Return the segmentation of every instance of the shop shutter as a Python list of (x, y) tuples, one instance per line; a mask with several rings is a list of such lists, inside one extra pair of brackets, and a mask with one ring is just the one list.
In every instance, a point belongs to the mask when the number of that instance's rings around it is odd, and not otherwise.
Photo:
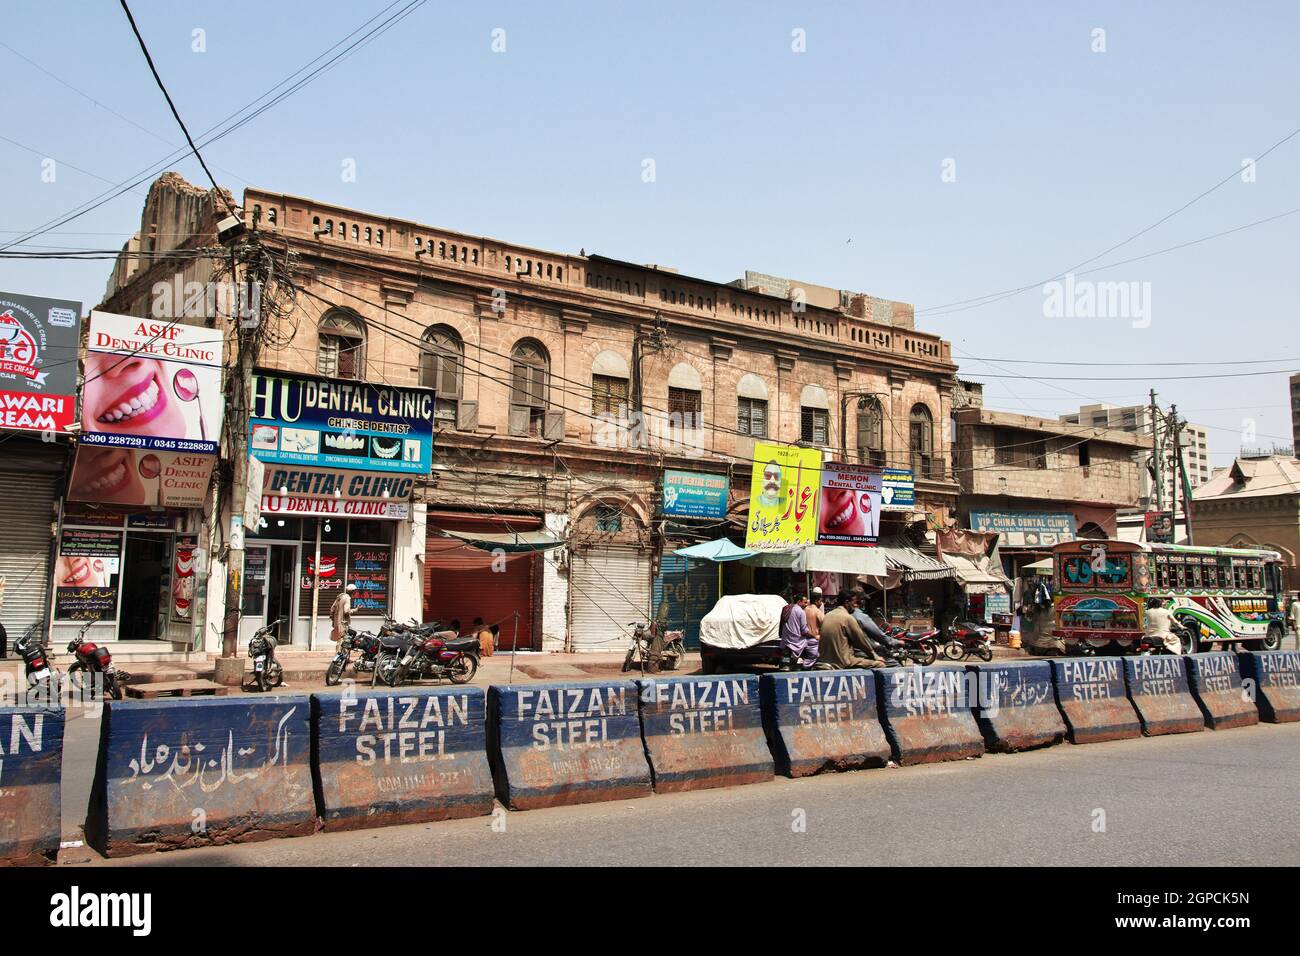
[(0, 523), (4, 536), (0, 551), (0, 575), (5, 578), (4, 604), (0, 619), (6, 629), (10, 643), (18, 639), (31, 624), (48, 616), (47, 602), (51, 575), (51, 527), (55, 520), (54, 507), (61, 481), (57, 476), (29, 472), (25, 473), (0, 472)]
[(525, 650), (532, 648), (534, 618), (533, 593), (539, 558), (536, 553), (503, 556), (494, 569), (494, 556), (458, 540), (437, 535), (436, 528), (460, 531), (498, 532), (532, 530), (541, 526), (538, 519), (509, 518), (509, 529), (499, 520), (443, 519), (431, 514), (424, 563), (423, 602), (424, 620), (436, 619), (444, 623), (459, 619), (462, 631), (468, 631), (476, 618), (482, 618), (486, 625), (501, 624), (496, 646), (500, 651), (514, 648), (516, 629), (514, 614), (518, 612), (518, 649)]
[(664, 555), (661, 561), (660, 573), (654, 580), (654, 607), (656, 620), (662, 620), (665, 630), (682, 630), (687, 649), (697, 649), (699, 645), (699, 620), (712, 609), (718, 598), (718, 565), (705, 561), (688, 562), (685, 558), (675, 555)]
[(631, 634), (630, 621), (648, 622), (651, 618), (650, 555), (634, 547), (612, 545), (574, 551), (571, 561), (572, 646), (575, 651), (620, 651), (627, 646)]

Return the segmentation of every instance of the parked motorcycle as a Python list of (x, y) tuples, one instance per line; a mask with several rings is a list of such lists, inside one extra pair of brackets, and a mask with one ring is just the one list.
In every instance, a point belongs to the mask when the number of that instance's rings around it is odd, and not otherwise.
[(641, 662), (640, 671), (651, 673), (676, 670), (686, 651), (682, 631), (661, 632), (662, 624), (654, 622), (647, 626), (639, 622), (630, 622), (629, 626), (634, 629), (628, 651), (622, 666), (623, 673), (633, 669), (638, 657)]
[(109, 650), (85, 638), (94, 621), (87, 621), (67, 646), (67, 652), (74, 655), (76, 660), (69, 668), (69, 679), (83, 699), (94, 698), (97, 682), (94, 675), (99, 675), (107, 695), (116, 700), (122, 700), (124, 695), (123, 687), (131, 680), (128, 673), (115, 667)]
[(265, 692), (272, 688), (281, 686), (283, 682), (283, 668), (275, 657), (276, 639), (274, 635), (280, 624), (287, 622), (287, 618), (281, 618), (257, 630), (250, 639), (248, 645), (248, 654), (253, 661), (254, 683), (258, 690)]
[(393, 687), (398, 665), (413, 641), (429, 636), (440, 629), (440, 622), (434, 621), (421, 624), (413, 620), (407, 623), (399, 623), (387, 618), (378, 635), (379, 641), (374, 670), (371, 675), (371, 687), (376, 686), (380, 681)]
[(328, 666), (325, 676), (326, 686), (336, 686), (341, 680), (350, 665), (353, 669), (354, 674), (373, 673), (382, 647), (381, 636), (383, 630), (378, 634), (370, 632), (358, 632), (350, 627), (346, 636), (340, 641), (340, 645), (335, 657)]
[(909, 630), (897, 625), (886, 628), (886, 633), (892, 638), (901, 643), (901, 647), (888, 650), (887, 659), (895, 659), (902, 667), (914, 664), (925, 666), (933, 664), (939, 653), (940, 637), (938, 630), (932, 627), (923, 627)]
[[(396, 658), (396, 667), (386, 667), (379, 675), (391, 687), (407, 681), (431, 678), (451, 680), (454, 684), (463, 684), (472, 680), (478, 669), (480, 646), (476, 636), (459, 637), (454, 631), (441, 630), (425, 633), (413, 632), (400, 657)], [(392, 659), (386, 655), (384, 661)]]
[(37, 621), (15, 642), (14, 649), (22, 656), (29, 694), (39, 696), (52, 695), (58, 687), (58, 671), (52, 664), (41, 638), (41, 633), (44, 629), (45, 621)]
[(945, 659), (956, 661), (965, 659), (974, 654), (986, 662), (991, 661), (993, 656), (991, 642), (995, 632), (994, 628), (972, 622), (954, 622), (948, 630), (948, 641), (942, 646)]

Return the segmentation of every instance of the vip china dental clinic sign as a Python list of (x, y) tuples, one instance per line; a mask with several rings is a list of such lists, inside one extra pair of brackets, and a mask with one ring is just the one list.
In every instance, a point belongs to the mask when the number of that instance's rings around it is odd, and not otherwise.
[(197, 507), (203, 503), (217, 453), (224, 408), (222, 385), (223, 333), (218, 329), (97, 312), (91, 313), (82, 400), (81, 433), (68, 496), (70, 500), (148, 506)]
[(332, 467), (360, 471), (429, 474), (431, 464), (434, 417), (434, 393), (430, 390), (355, 381), (329, 380), (278, 372), (263, 371), (254, 373), (250, 445), (252, 455), (269, 464)]
[(756, 551), (778, 551), (815, 543), (819, 520), (818, 501), (821, 481), (822, 455), (821, 450), (761, 443), (755, 443), (745, 549)]
[(53, 299), (0, 292), (0, 429), (39, 432), (67, 432), (75, 421), (77, 365), (80, 328), (81, 302)]
[(862, 546), (875, 544), (878, 538), (881, 507), (882, 474), (880, 469), (851, 464), (827, 463), (822, 466), (817, 544)]

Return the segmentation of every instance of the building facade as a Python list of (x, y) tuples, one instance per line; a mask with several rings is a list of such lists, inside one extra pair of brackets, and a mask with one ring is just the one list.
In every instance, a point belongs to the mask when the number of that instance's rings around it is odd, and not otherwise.
[(1300, 450), (1300, 373), (1291, 376), (1289, 380), (1291, 414), (1293, 430), (1293, 450)]
[[(1120, 407), (1099, 403), (1082, 406), (1078, 412), (1061, 416), (1061, 422), (1120, 430), (1148, 437), (1145, 453), (1140, 453), (1139, 476), (1140, 488), (1136, 508), (1155, 511), (1157, 503), (1156, 486), (1147, 466), (1151, 457), (1152, 415), (1150, 405), (1140, 405)], [(1180, 441), (1182, 456), (1189, 484), (1193, 490), (1210, 479), (1212, 472), (1209, 454), (1207, 427), (1187, 422), (1181, 430)], [(1160, 470), (1162, 502), (1167, 510), (1176, 497), (1180, 502), (1185, 495), (1180, 485), (1175, 493), (1176, 474), (1174, 453), (1168, 437), (1161, 435), (1165, 448)]]
[(1289, 456), (1271, 455), (1257, 458), (1238, 457), (1230, 467), (1218, 470), (1211, 480), (1194, 493), (1191, 518), (1192, 541), (1198, 545), (1205, 545), (1271, 549), (1282, 554), (1287, 590), (1300, 590), (1300, 572), (1297, 568), (1297, 557), (1300, 553), (1300, 460)]
[(1142, 450), (1150, 451), (1150, 439), (1136, 433), (1090, 425), (1079, 425), (971, 406), (955, 412), (956, 436), (955, 470), (961, 489), (960, 519), (962, 528), (1000, 534), (999, 546), (1006, 574), (1015, 578), (1023, 565), (1049, 556), (1052, 545), (1079, 537), (1116, 538), (1116, 510), (1134, 507), (1139, 497), (1139, 464)]
[[(405, 496), (359, 518), (293, 512), (300, 491), (265, 478), (263, 518), (282, 501), (290, 505), (248, 536), (248, 558), (265, 564), (261, 597), (245, 600), (245, 632), (282, 611), (295, 620), (294, 644), (320, 644), (319, 567), (352, 577), (353, 562), (387, 581), (382, 603), (368, 612), (498, 626), (498, 645), (523, 649), (615, 650), (625, 646), (628, 622), (648, 619), (667, 586), (662, 558), (682, 543), (729, 534), (743, 541), (754, 442), (771, 441), (820, 447), (825, 456), (914, 471), (916, 504), (893, 531), (918, 522), (940, 528), (955, 514), (958, 488), (946, 450), (956, 377), (947, 341), (915, 329), (909, 305), (765, 276), (724, 284), (601, 256), (551, 252), (277, 193), (247, 190), (241, 213), (264, 247), (290, 265), (299, 294), (256, 362), (264, 379), (300, 377), (318, 383), (364, 383), (428, 398), (433, 427), (432, 461)], [(192, 199), (199, 190), (170, 175), (153, 184), (136, 248), (166, 233), (184, 250), (211, 241), (214, 208)], [(145, 263), (123, 260), (113, 274), (102, 309), (128, 315), (149, 315), (159, 290), (178, 275), (202, 278), (202, 260), (159, 257)], [(728, 479), (726, 516), (714, 521), (665, 521), (659, 501), (667, 469)], [(564, 540), (560, 549), (502, 555), (467, 543), (476, 537), (540, 531)], [(223, 573), (219, 545), (212, 553), (207, 620), (215, 621)], [(710, 582), (685, 581), (705, 604)], [(355, 436), (330, 436), (343, 449)]]

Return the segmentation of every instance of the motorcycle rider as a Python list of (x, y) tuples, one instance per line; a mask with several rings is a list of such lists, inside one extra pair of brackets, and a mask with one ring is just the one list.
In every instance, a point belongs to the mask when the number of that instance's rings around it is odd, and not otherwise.
[(1182, 654), (1182, 644), (1172, 630), (1173, 617), (1172, 612), (1163, 607), (1163, 602), (1158, 598), (1151, 598), (1147, 600), (1143, 621), (1146, 636), (1153, 639), (1151, 643), (1161, 643), (1170, 654)]
[(872, 647), (865, 632), (852, 615), (857, 601), (851, 593), (844, 593), (839, 596), (838, 606), (826, 615), (822, 623), (821, 636), (821, 662), (836, 668), (877, 668), (886, 666)]
[(878, 656), (887, 656), (902, 646), (902, 642), (892, 637), (883, 630), (865, 610), (868, 605), (866, 590), (860, 588), (853, 591), (854, 605), (852, 616), (862, 629)]

